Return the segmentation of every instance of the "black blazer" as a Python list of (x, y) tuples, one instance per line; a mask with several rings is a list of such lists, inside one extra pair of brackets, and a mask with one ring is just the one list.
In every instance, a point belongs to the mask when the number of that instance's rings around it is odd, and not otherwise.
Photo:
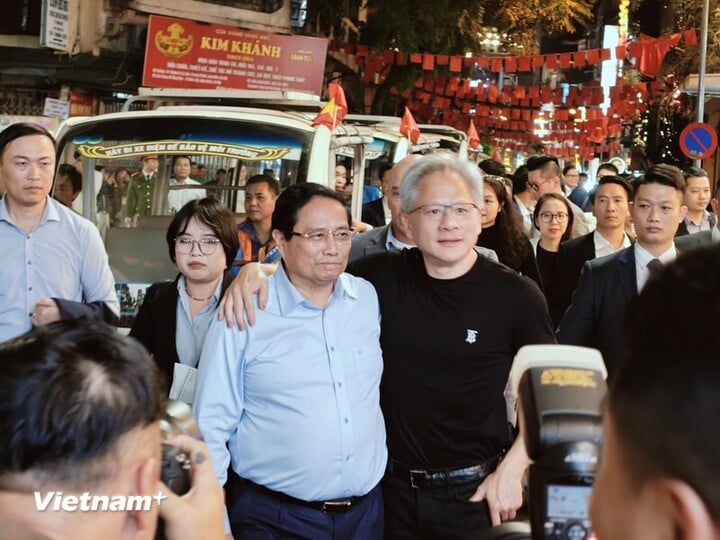
[(386, 225), (382, 198), (363, 205), (362, 208), (361, 220), (365, 223), (372, 225), (374, 227), (380, 227)]
[(559, 274), (557, 277), (555, 289), (555, 299), (558, 304), (558, 308), (561, 314), (567, 309), (571, 302), (572, 294), (577, 287), (582, 269), (586, 261), (595, 259), (595, 254), (594, 233), (591, 233), (563, 242), (560, 246), (558, 254), (558, 268)]
[[(168, 393), (172, 383), (174, 371), (174, 365), (179, 359), (176, 348), (177, 307), (178, 295), (177, 286), (179, 274), (174, 281), (157, 283), (149, 287), (129, 335), (142, 343), (152, 356), (162, 375), (164, 388)], [(221, 292), (224, 293), (227, 287), (232, 280), (232, 276), (226, 272), (223, 281)]]
[(572, 297), (572, 303), (560, 322), (556, 334), (559, 343), (597, 348), (602, 354), (609, 373), (611, 376), (622, 359), (625, 347), (625, 333), (624, 329), (625, 309), (629, 300), (638, 294), (635, 264), (634, 247), (630, 246), (612, 255), (589, 261), (584, 264), (577, 289)]

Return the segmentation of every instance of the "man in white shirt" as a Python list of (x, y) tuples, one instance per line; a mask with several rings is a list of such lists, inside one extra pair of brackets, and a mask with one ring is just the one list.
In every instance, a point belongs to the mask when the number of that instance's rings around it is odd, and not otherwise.
[(201, 182), (190, 178), (191, 164), (189, 157), (185, 156), (177, 156), (174, 161), (174, 168), (175, 178), (168, 183), (171, 187), (168, 193), (168, 206), (171, 213), (176, 213), (186, 204), (192, 200), (205, 198), (205, 189), (173, 189), (172, 186), (201, 185)]

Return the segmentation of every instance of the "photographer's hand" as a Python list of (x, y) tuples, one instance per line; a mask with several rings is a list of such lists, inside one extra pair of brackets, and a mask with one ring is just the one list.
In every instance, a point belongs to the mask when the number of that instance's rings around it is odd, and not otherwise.
[(210, 453), (205, 443), (185, 435), (178, 435), (167, 440), (166, 442), (180, 449), (190, 457), (191, 465), (191, 489), (185, 494), (179, 497), (160, 481), (159, 488), (166, 497), (159, 506), (160, 515), (164, 522), (166, 539), (171, 540), (225, 540), (224, 523), (224, 497), (222, 488), (217, 481), (210, 460)]
[(487, 501), (493, 526), (500, 525), (502, 521), (512, 519), (516, 516), (516, 511), (522, 504), (523, 497), (521, 480), (525, 471), (530, 463), (523, 441), (522, 434), (518, 436), (505, 457), (494, 472), (487, 476), (470, 499), (470, 502)]

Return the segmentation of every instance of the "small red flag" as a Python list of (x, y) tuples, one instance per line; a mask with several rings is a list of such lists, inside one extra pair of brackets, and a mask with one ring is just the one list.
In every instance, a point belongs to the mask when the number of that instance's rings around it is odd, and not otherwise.
[(473, 121), (471, 119), (467, 134), (468, 136), (468, 142), (469, 146), (473, 149), (477, 149), (479, 145), (480, 141), (479, 136)]
[(404, 136), (409, 139), (411, 143), (416, 144), (419, 138), (420, 131), (413, 116), (407, 106), (405, 108), (404, 114), (401, 121), (399, 130), (400, 134)]
[(348, 111), (348, 107), (343, 87), (336, 83), (330, 83), (328, 86), (328, 94), (331, 100), (334, 99), (336, 107), (336, 116), (333, 127), (339, 125), (343, 120)]
[(332, 131), (336, 126), (340, 124), (347, 113), (348, 108), (343, 88), (338, 84), (332, 83), (328, 85), (328, 95), (330, 99), (313, 121), (312, 126), (324, 125)]

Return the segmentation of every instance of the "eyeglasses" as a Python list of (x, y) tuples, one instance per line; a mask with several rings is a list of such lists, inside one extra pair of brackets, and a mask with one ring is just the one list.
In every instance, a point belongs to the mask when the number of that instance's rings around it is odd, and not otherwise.
[(531, 182), (527, 182), (526, 184), (529, 189), (535, 192), (539, 191), (540, 187), (544, 184), (549, 182), (551, 180), (549, 179), (543, 179), (542, 183), (536, 184), (535, 184)]
[(308, 233), (299, 233), (292, 230), (292, 235), (306, 239), (312, 244), (318, 245), (325, 244), (331, 235), (337, 244), (346, 244), (350, 242), (352, 237), (352, 230), (345, 228), (342, 229), (330, 229), (307, 232)]
[(433, 204), (420, 206), (410, 211), (409, 213), (420, 213), (424, 218), (436, 220), (441, 219), (449, 210), (453, 217), (459, 220), (462, 220), (470, 218), (473, 209), (479, 209), (474, 203), (457, 203), (448, 205), (442, 204)]
[(211, 255), (216, 251), (219, 244), (221, 243), (219, 239), (214, 237), (204, 237), (197, 240), (189, 236), (180, 236), (175, 238), (175, 245), (176, 253), (183, 254), (188, 254), (192, 252), (195, 243), (197, 243), (201, 253), (205, 255)]
[(551, 223), (555, 218), (558, 223), (563, 223), (567, 222), (568, 218), (568, 213), (564, 212), (553, 213), (549, 212), (541, 212), (539, 215), (540, 220), (545, 223)]

